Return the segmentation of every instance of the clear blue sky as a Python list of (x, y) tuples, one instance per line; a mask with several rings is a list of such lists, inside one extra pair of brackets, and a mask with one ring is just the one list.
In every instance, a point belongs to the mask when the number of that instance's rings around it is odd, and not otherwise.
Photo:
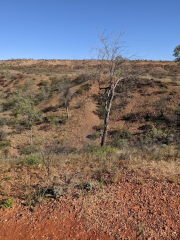
[(173, 60), (173, 51), (176, 46), (180, 44), (180, 0), (1, 0), (0, 5), (0, 20), (1, 24), (0, 33), (0, 60), (4, 60), (14, 58), (53, 59), (90, 59), (90, 47), (97, 45), (98, 39), (96, 29), (101, 32), (105, 29), (109, 32), (119, 33), (121, 28), (126, 34), (126, 43), (131, 54), (136, 54), (140, 59), (157, 60)]

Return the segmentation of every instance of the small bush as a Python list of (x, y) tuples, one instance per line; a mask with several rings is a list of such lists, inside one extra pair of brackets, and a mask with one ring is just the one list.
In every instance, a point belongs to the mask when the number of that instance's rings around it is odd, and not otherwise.
[(98, 156), (105, 155), (110, 155), (116, 153), (118, 150), (116, 148), (109, 146), (103, 146), (103, 147), (91, 145), (89, 145), (91, 144), (87, 145), (87, 150), (88, 152), (93, 154), (94, 155)]
[(67, 76), (63, 76), (59, 78), (56, 76), (54, 77), (50, 77), (51, 83), (52, 92), (53, 91), (59, 91), (59, 88), (61, 88), (61, 86), (63, 83), (67, 83), (68, 82), (69, 83), (71, 81), (69, 77)]
[(97, 126), (92, 127), (97, 131), (102, 131), (104, 128), (104, 123), (101, 123)]
[(83, 93), (83, 89), (81, 88), (80, 88), (76, 91), (76, 95), (77, 94), (81, 95)]
[(86, 136), (90, 139), (95, 140), (99, 138), (102, 134), (97, 132), (95, 132), (91, 135)]
[(4, 201), (2, 205), (2, 207), (3, 209), (13, 207), (14, 203), (14, 199), (12, 196), (11, 198)]
[(11, 146), (11, 144), (10, 140), (4, 140), (0, 142), (0, 149), (2, 149), (6, 147)]
[(17, 74), (19, 79), (23, 79), (24, 75), (23, 77), (23, 74), (19, 74), (21, 73)]
[(50, 124), (55, 125), (62, 124), (66, 124), (67, 120), (67, 117), (61, 116), (59, 116), (49, 115), (47, 118), (50, 123)]
[(29, 155), (38, 151), (38, 150), (37, 146), (33, 145), (27, 145), (29, 146), (25, 146), (21, 151), (22, 154)]
[(129, 139), (132, 135), (132, 134), (128, 129), (124, 128), (120, 129), (118, 129), (112, 132), (114, 133), (113, 136), (112, 140), (114, 143), (120, 139)]
[(14, 126), (16, 127), (15, 128), (18, 134), (21, 134), (24, 129), (25, 131), (26, 127), (26, 126), (18, 124)]
[(6, 125), (7, 123), (7, 118), (5, 117), (0, 117), (0, 127)]
[(111, 144), (115, 147), (123, 148), (128, 146), (128, 140), (132, 135), (132, 133), (128, 130), (125, 128), (121, 129), (119, 129), (115, 131), (115, 133), (112, 138)]
[(97, 109), (97, 113), (99, 117), (99, 118), (104, 119), (105, 115), (105, 105), (106, 104), (103, 103), (99, 104), (99, 105)]
[(40, 81), (39, 86), (41, 86), (42, 88), (42, 86), (46, 87), (49, 86), (50, 82), (47, 80), (41, 80), (41, 83)]
[(15, 75), (11, 76), (11, 80), (13, 81), (17, 79), (17, 76), (13, 76)]
[(13, 108), (15, 104), (14, 100), (10, 97), (5, 101), (7, 102), (3, 102), (2, 107), (3, 107), (3, 111), (5, 111), (9, 110)]
[(7, 196), (9, 194), (5, 191), (2, 191), (2, 196)]
[(121, 148), (128, 147), (128, 139), (118, 139), (114, 138), (112, 142), (112, 145), (116, 147)]
[(98, 139), (101, 135), (101, 133), (94, 132), (92, 135), (92, 139), (94, 140)]
[(35, 206), (43, 201), (44, 197), (44, 193), (42, 191), (38, 190), (34, 191), (30, 191), (25, 197), (26, 203), (27, 206), (31, 206), (35, 207)]
[(24, 163), (28, 165), (31, 165), (38, 164), (42, 163), (42, 158), (40, 156), (34, 155), (31, 155), (24, 157), (22, 161), (22, 163)]
[(89, 78), (85, 75), (81, 74), (83, 75), (78, 76), (74, 81), (75, 84), (78, 85), (85, 82), (89, 80)]
[(0, 130), (0, 141), (1, 141), (5, 140), (6, 136), (6, 132), (4, 130)]
[(134, 120), (135, 115), (133, 113), (129, 113), (123, 116), (123, 120), (130, 121)]

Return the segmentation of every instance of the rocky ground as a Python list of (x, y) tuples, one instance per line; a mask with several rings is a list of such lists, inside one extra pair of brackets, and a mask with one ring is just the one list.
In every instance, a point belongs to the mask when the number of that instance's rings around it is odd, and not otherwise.
[(0, 209), (0, 221), (1, 225), (0, 232), (0, 239), (4, 240), (19, 239), (59, 239), (103, 239), (101, 240), (110, 239), (180, 239), (180, 184), (169, 182), (164, 180), (159, 182), (155, 180), (146, 178), (146, 173), (142, 171), (137, 172), (131, 171), (125, 171), (121, 175), (118, 183), (105, 186), (97, 190), (88, 192), (84, 195), (78, 189), (74, 189), (73, 196), (70, 197), (66, 196), (55, 199), (48, 200), (32, 209), (23, 205), (22, 201), (15, 199), (15, 203), (13, 208), (5, 209)]

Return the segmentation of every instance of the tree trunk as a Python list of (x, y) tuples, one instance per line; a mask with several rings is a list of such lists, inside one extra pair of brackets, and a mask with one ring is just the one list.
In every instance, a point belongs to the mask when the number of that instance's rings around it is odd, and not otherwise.
[(34, 144), (33, 143), (33, 125), (31, 123), (30, 128), (31, 133), (30, 136), (30, 145)]
[(69, 118), (68, 107), (66, 107), (66, 112), (67, 120)]
[(109, 120), (110, 112), (112, 104), (112, 102), (114, 95), (115, 88), (114, 84), (111, 84), (111, 86), (108, 92), (107, 99), (105, 105), (105, 111), (104, 126), (103, 135), (101, 141), (101, 147), (105, 145), (105, 143), (107, 135), (109, 124)]

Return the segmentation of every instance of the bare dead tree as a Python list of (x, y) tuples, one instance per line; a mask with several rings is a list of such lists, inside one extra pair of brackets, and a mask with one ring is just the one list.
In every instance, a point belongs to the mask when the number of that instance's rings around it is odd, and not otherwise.
[(50, 170), (53, 162), (53, 158), (55, 153), (55, 150), (56, 146), (54, 142), (51, 146), (46, 146), (45, 149), (41, 149), (40, 152), (42, 157), (43, 163), (45, 166), (47, 170), (48, 179), (50, 179)]
[(123, 70), (123, 66), (126, 60), (128, 60), (123, 56), (127, 54), (126, 49), (126, 47), (124, 43), (124, 39), (125, 35), (122, 31), (118, 36), (115, 36), (115, 34), (107, 34), (105, 30), (102, 34), (97, 33), (99, 38), (101, 46), (97, 48), (95, 48), (97, 55), (98, 62), (97, 60), (98, 78), (99, 90), (104, 90), (105, 111), (104, 124), (104, 128), (102, 137), (101, 142), (101, 146), (104, 146), (105, 144), (106, 139), (109, 125), (109, 121), (110, 113), (112, 105), (112, 102), (115, 95), (115, 91), (118, 84), (124, 77)]

